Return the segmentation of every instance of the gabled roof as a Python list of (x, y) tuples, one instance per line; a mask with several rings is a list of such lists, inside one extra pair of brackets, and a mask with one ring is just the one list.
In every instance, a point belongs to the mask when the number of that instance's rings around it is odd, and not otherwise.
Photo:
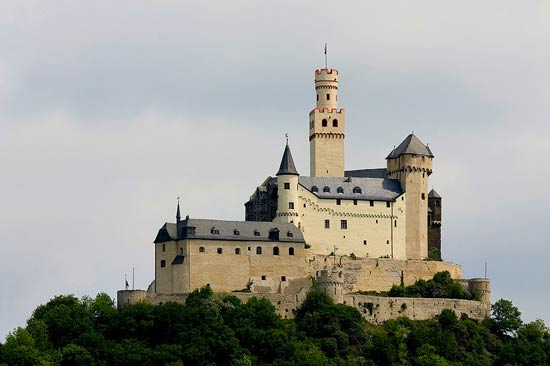
[(285, 148), (283, 156), (280, 165), (279, 170), (276, 175), (278, 176), (281, 175), (299, 175), (299, 174), (296, 169), (295, 166), (291, 153), (288, 143)]
[[(251, 221), (232, 221), (200, 219), (187, 219), (176, 223), (165, 223), (159, 231), (154, 242), (159, 243), (176, 240), (193, 239), (218, 240), (247, 241), (273, 241), (269, 235), (270, 231), (275, 230), (285, 234), (280, 234), (279, 238), (279, 242), (304, 243), (303, 233), (293, 224), (287, 223), (259, 222)], [(291, 232), (291, 236), (287, 235)]]
[[(403, 193), (399, 180), (392, 179), (374, 178), (342, 177), (313, 177), (299, 176), (299, 184), (311, 192), (318, 197), (324, 199), (352, 199), (363, 200), (386, 201), (393, 201)], [(329, 192), (324, 192), (324, 187), (328, 187)], [(343, 193), (338, 193), (338, 188), (342, 188)], [(314, 193), (313, 187), (318, 188)]]
[(344, 176), (349, 177), (373, 178), (387, 178), (387, 169), (385, 168), (377, 168), (373, 169), (369, 169), (349, 170), (344, 172)]
[(402, 155), (408, 154), (432, 157), (434, 156), (428, 146), (423, 144), (414, 134), (411, 134), (405, 138), (405, 140), (387, 156), (386, 159), (391, 159), (396, 158)]
[(437, 198), (441, 199), (441, 197), (433, 188), (428, 194), (428, 198)]

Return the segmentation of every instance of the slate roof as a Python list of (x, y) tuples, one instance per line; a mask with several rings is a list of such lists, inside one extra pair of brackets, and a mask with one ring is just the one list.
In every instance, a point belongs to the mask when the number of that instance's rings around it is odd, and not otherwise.
[(374, 178), (387, 178), (387, 169), (385, 168), (377, 168), (375, 169), (365, 169), (353, 170), (345, 171), (344, 174), (347, 177), (353, 177)]
[(441, 198), (441, 197), (433, 188), (428, 194), (428, 198)]
[(414, 134), (410, 134), (410, 135), (406, 137), (404, 141), (387, 156), (386, 159), (396, 158), (402, 155), (408, 154), (432, 157), (434, 156), (428, 146), (424, 145)]
[[(388, 201), (393, 201), (403, 193), (401, 186), (399, 181), (394, 179), (374, 178), (342, 177), (311, 177), (299, 176), (299, 184), (303, 186), (319, 198), (328, 199), (352, 199), (365, 200)], [(353, 193), (355, 187), (359, 187), (362, 193)], [(336, 193), (339, 187), (343, 187), (343, 193)], [(329, 187), (331, 192), (323, 192), (324, 187)], [(318, 192), (312, 192), (314, 185), (318, 188)]]
[[(272, 241), (269, 236), (269, 232), (273, 229), (278, 229), (280, 233), (278, 242), (296, 242), (301, 243), (305, 242), (301, 231), (293, 224), (265, 222), (212, 220), (204, 219), (187, 219), (179, 222), (179, 224), (173, 223), (165, 223), (160, 229), (154, 242), (158, 243), (175, 240), (181, 240), (189, 238), (211, 240), (227, 240), (250, 241)], [(255, 235), (256, 230), (260, 235)], [(288, 237), (288, 232), (292, 235)]]
[(299, 175), (299, 174), (296, 169), (295, 166), (290, 149), (288, 144), (287, 144), (284, 151), (282, 159), (280, 165), (279, 170), (276, 175), (278, 176), (281, 175)]

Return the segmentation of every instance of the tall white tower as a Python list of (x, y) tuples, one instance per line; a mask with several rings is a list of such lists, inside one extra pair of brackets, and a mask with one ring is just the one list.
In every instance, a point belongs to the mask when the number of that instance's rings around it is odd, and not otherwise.
[(309, 113), (310, 167), (310, 176), (315, 177), (344, 177), (344, 145), (345, 113), (344, 109), (337, 110), (338, 90), (338, 71), (335, 69), (324, 69), (315, 70), (316, 107)]

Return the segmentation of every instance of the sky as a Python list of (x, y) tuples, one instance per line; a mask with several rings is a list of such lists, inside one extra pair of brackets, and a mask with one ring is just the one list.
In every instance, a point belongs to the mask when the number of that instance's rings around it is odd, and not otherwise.
[(106, 291), (113, 299), (135, 267), (135, 288), (146, 289), (154, 277), (153, 240), (162, 223), (175, 220), (176, 197), (181, 196), (182, 214), (197, 218), (244, 220), (244, 204), (259, 183), (277, 171), (287, 132), (299, 173), (309, 174), (308, 113), (315, 106), (314, 70), (324, 66), (323, 45), (328, 42), (328, 66), (340, 69), (339, 106), (346, 109), (346, 169), (385, 167), (385, 156), (412, 131), (431, 148), (435, 156), (430, 183), (443, 197), (443, 258), (462, 265), (464, 278), (483, 277), (485, 261), (492, 284), (492, 300), (507, 298), (520, 308), (525, 322), (540, 318), (549, 323), (550, 234), (548, 182), (550, 178), (550, 3), (546, 1), (472, 0), (370, 1), (178, 1), (116, 0), (108, 2), (81, 0), (2, 0), (0, 6), (0, 338), (25, 323), (37, 306), (60, 294), (91, 295)]

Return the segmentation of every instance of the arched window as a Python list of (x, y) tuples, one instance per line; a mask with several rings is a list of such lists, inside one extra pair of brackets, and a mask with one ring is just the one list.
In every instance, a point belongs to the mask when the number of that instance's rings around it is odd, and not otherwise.
[(279, 253), (279, 247), (273, 247), (273, 255), (277, 255), (278, 257)]
[(236, 255), (240, 255), (241, 253), (241, 249), (239, 248), (235, 248), (235, 253)]
[(205, 252), (205, 248), (201, 246), (200, 248), (199, 246), (199, 251), (200, 253), (204, 253)]
[(322, 122), (322, 127), (327, 127), (328, 125), (328, 123), (327, 119), (323, 119)]
[(344, 189), (342, 187), (338, 187), (337, 189), (337, 193), (342, 194), (344, 193)]
[(357, 194), (361, 194), (362, 193), (362, 189), (359, 187), (354, 187), (353, 189), (353, 193)]
[(294, 255), (294, 249), (295, 248), (291, 247), (289, 249), (289, 255), (292, 256)]
[(313, 186), (311, 190), (311, 191), (315, 193), (318, 192), (318, 187), (317, 186)]
[(259, 245), (256, 249), (256, 254), (261, 255), (262, 253), (262, 247), (260, 246)]
[(217, 248), (217, 254), (222, 254), (223, 252), (223, 248), (219, 247), (221, 248)]
[(336, 119), (335, 118), (332, 122), (333, 127), (338, 127), (338, 120)]
[(330, 193), (330, 188), (327, 186), (326, 185), (323, 189), (323, 192), (326, 193)]

